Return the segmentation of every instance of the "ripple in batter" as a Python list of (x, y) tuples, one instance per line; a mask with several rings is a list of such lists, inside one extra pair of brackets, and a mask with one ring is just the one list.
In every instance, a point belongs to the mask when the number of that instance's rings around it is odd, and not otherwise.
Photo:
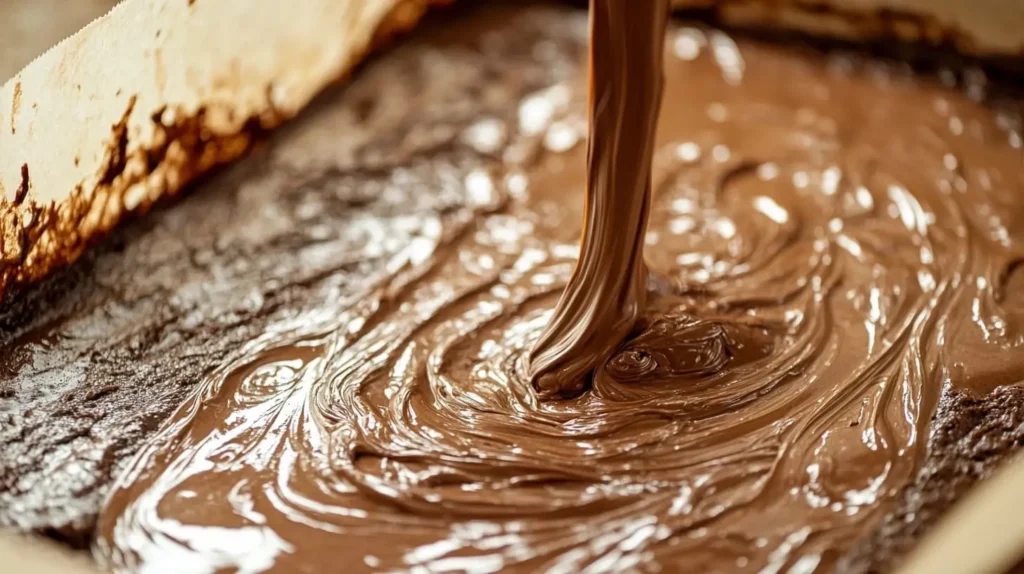
[[(378, 215), (353, 222), (353, 253), (387, 254), (375, 279), (334, 312), (295, 317), (227, 357), (122, 474), (101, 515), (95, 553), (114, 569), (194, 571), (415, 571), (419, 572), (731, 570), (775, 572), (826, 569), (889, 510), (919, 467), (935, 402), (945, 385), (978, 393), (1022, 380), (1022, 158), (1019, 120), (894, 64), (804, 53), (677, 25), (670, 31), (646, 257), (651, 273), (648, 314), (579, 396), (541, 403), (529, 385), (526, 356), (540, 335), (575, 262), (585, 168), (585, 14), (535, 6), (522, 10), (491, 8), (448, 27), (453, 38), (423, 38), (376, 63), (382, 71), (420, 65), (439, 82), (485, 60), (542, 29), (530, 53), (562, 81), (507, 105), (507, 114), (468, 119), (459, 133), (443, 134), (416, 159), (458, 182), (440, 191), (410, 184), (402, 165), (390, 170)], [(436, 198), (434, 217), (402, 219), (401, 204)], [(453, 162), (440, 151), (453, 140), (474, 149), (472, 160)], [(516, 59), (509, 59), (494, 81), (517, 82)]]

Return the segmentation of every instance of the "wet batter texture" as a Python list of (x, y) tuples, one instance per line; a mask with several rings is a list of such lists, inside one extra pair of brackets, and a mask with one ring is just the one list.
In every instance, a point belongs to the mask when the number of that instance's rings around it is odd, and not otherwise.
[[(217, 186), (125, 233), (132, 241), (106, 249), (76, 268), (86, 277), (71, 295), (43, 286), (61, 311), (5, 343), (7, 398), (11, 452), (0, 481), (5, 521), (86, 530), (110, 476), (119, 476), (100, 512), (93, 553), (116, 569), (241, 570), (449, 571), (794, 570), (873, 567), (867, 556), (930, 513), (981, 470), (961, 461), (996, 459), (1020, 440), (1017, 383), (1024, 378), (1021, 195), (1024, 188), (1019, 114), (982, 105), (987, 85), (972, 72), (964, 92), (915, 75), (902, 65), (787, 49), (673, 24), (666, 45), (664, 99), (653, 158), (652, 199), (645, 254), (649, 272), (646, 313), (585, 387), (561, 400), (540, 400), (531, 384), (528, 356), (550, 319), (578, 255), (586, 165), (586, 14), (564, 8), (484, 8), (453, 20), (371, 65), (344, 93), (345, 106), (326, 105)], [(149, 284), (123, 267), (134, 258), (184, 266), (173, 278), (154, 271)], [(73, 499), (76, 492), (93, 501), (66, 518), (43, 500)], [(60, 441), (71, 417), (60, 408), (91, 417), (78, 433)], [(122, 272), (140, 283), (104, 283)], [(115, 345), (123, 360), (96, 357)]]

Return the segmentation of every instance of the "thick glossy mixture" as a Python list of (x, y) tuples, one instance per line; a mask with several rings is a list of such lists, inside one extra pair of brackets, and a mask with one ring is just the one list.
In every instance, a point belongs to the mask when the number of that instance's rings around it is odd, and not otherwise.
[[(224, 359), (122, 474), (101, 515), (94, 552), (115, 569), (154, 571), (361, 571), (520, 571), (724, 570), (779, 572), (826, 569), (890, 509), (919, 466), (933, 409), (944, 385), (979, 393), (1024, 379), (1023, 155), (1019, 118), (983, 106), (984, 83), (969, 83), (966, 93), (914, 75), (900, 65), (800, 52), (678, 25), (670, 25), (665, 54), (665, 92), (653, 158), (653, 190), (645, 254), (650, 273), (645, 317), (581, 392), (564, 400), (541, 401), (531, 386), (528, 356), (549, 320), (577, 259), (586, 166), (586, 15), (533, 7), (474, 16), (402, 50), (427, 50), (418, 65), (455, 77), (502, 42), (521, 42), (524, 30), (549, 30), (530, 49), (560, 81), (508, 106), (506, 113), (472, 119), (460, 133), (442, 134), (411, 165), (394, 167), (379, 215), (352, 221), (352, 260), (384, 252), (387, 262), (342, 307), (281, 322)], [(452, 141), (473, 149), (472, 169), (430, 159)], [(403, 187), (403, 171), (425, 168), (439, 175), (437, 189)], [(405, 221), (396, 205), (433, 201), (435, 216)], [(372, 65), (401, 78), (392, 54)]]

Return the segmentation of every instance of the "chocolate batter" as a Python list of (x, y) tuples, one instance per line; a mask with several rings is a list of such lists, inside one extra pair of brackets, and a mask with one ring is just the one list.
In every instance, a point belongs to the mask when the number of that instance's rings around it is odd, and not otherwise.
[(16, 335), (5, 342), (4, 456), (0, 484), (2, 520), (30, 524), (87, 524), (109, 476), (119, 475), (100, 516), (94, 549), (99, 559), (118, 568), (174, 566), (181, 570), (407, 569), (536, 570), (696, 569), (773, 571), (876, 567), (867, 556), (930, 516), (989, 463), (1020, 441), (1021, 320), (1020, 114), (983, 106), (984, 83), (969, 82), (966, 94), (888, 63), (796, 51), (677, 25), (668, 32), (664, 103), (654, 152), (650, 222), (645, 238), (651, 293), (634, 334), (594, 371), (589, 388), (565, 400), (540, 401), (531, 384), (528, 355), (542, 335), (576, 262), (586, 168), (586, 17), (577, 11), (535, 7), (480, 8), (372, 64), (341, 96), (275, 139), (274, 146), (180, 205), (136, 224), (4, 318)]

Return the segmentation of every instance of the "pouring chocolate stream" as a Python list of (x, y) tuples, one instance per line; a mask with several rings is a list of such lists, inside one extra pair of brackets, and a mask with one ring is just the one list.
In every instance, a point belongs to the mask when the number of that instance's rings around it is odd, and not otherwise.
[[(885, 63), (802, 53), (673, 24), (665, 54), (665, 98), (653, 151), (646, 261), (659, 285), (630, 326), (631, 337), (597, 353), (571, 377), (537, 368), (543, 334), (576, 267), (587, 167), (583, 140), (586, 130), (586, 16), (566, 8), (488, 6), (447, 23), (367, 67), (338, 101), (279, 140), (263, 163), (303, 166), (317, 176), (296, 182), (254, 177), (266, 203), (229, 226), (199, 208), (189, 213), (196, 243), (210, 244), (214, 282), (196, 281), (179, 298), (216, 290), (245, 262), (281, 263), (266, 246), (295, 245), (295, 265), (326, 278), (317, 303), (277, 317), (218, 363), (119, 476), (99, 519), (93, 553), (114, 570), (264, 571), (329, 570), (343, 563), (348, 571), (625, 571), (649, 568), (770, 571), (829, 569), (895, 505), (925, 453), (929, 421), (944, 388), (979, 394), (1023, 379), (1022, 296), (1019, 125), (958, 92)], [(561, 400), (540, 400), (532, 375), (555, 373), (551, 390)], [(82, 345), (89, 331), (72, 324), (52, 345)], [(632, 171), (634, 186), (648, 188), (647, 172)], [(245, 320), (242, 310), (217, 316), (224, 321)], [(656, 73), (645, 98), (656, 106)]]
[(531, 372), (535, 387), (544, 398), (580, 392), (592, 370), (602, 364), (633, 329), (646, 306), (647, 270), (643, 260), (644, 243), (651, 198), (651, 166), (655, 143), (655, 133), (663, 88), (663, 41), (671, 8), (669, 0), (656, 0), (632, 4), (618, 0), (592, 0), (590, 4), (589, 124), (587, 190), (582, 246), (579, 261), (549, 324), (531, 355)]

